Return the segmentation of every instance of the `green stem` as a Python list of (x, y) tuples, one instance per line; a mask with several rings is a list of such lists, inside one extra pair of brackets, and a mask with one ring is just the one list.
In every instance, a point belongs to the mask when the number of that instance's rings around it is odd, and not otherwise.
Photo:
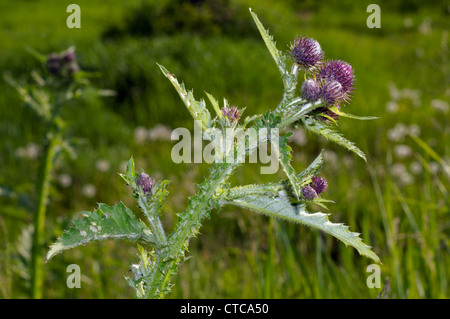
[(201, 186), (198, 193), (189, 200), (187, 211), (180, 215), (176, 228), (169, 238), (167, 250), (165, 249), (157, 253), (155, 261), (152, 265), (150, 273), (146, 278), (147, 286), (145, 298), (162, 298), (166, 292), (168, 292), (170, 278), (177, 269), (179, 264), (184, 260), (185, 252), (187, 251), (190, 239), (197, 234), (202, 222), (203, 218), (206, 217), (213, 207), (212, 199), (217, 191), (238, 165), (239, 164), (214, 164), (212, 174)]
[[(169, 291), (169, 281), (171, 277), (177, 270), (179, 265), (185, 258), (185, 254), (188, 249), (189, 240), (197, 234), (203, 220), (213, 208), (213, 201), (216, 194), (220, 187), (233, 172), (236, 168), (249, 153), (263, 141), (258, 141), (258, 137), (252, 136), (254, 140), (249, 141), (250, 148), (246, 149), (237, 147), (236, 152), (240, 155), (234, 163), (213, 164), (211, 176), (202, 183), (198, 192), (194, 197), (190, 198), (187, 210), (181, 214), (175, 230), (168, 238), (168, 245), (162, 249), (155, 252), (155, 259), (152, 265), (149, 273), (146, 277), (146, 289), (144, 298), (148, 299), (163, 298), (165, 294)], [(282, 124), (279, 128), (283, 128)]]
[(44, 152), (43, 159), (40, 164), (37, 189), (38, 199), (37, 211), (34, 220), (34, 226), (33, 243), (31, 261), (31, 298), (38, 299), (42, 298), (43, 278), (43, 254), (45, 223), (45, 219), (50, 183), (50, 174), (52, 169), (55, 153), (56, 137), (51, 137), (46, 139), (44, 147)]
[(155, 236), (158, 242), (159, 247), (160, 246), (166, 246), (167, 244), (167, 238), (160, 219), (158, 216), (153, 216), (150, 212), (149, 214), (148, 204), (144, 197), (140, 196), (138, 200), (138, 203), (140, 207), (146, 216), (149, 223), (150, 229)]
[(56, 94), (55, 99), (55, 103), (51, 113), (51, 116), (47, 123), (45, 134), (43, 140), (44, 152), (40, 163), (37, 182), (37, 192), (38, 200), (36, 213), (34, 217), (34, 227), (32, 251), (31, 262), (31, 297), (34, 299), (41, 299), (43, 294), (43, 271), (44, 255), (43, 251), (45, 244), (45, 223), (47, 206), (49, 194), (52, 170), (56, 152), (56, 147), (60, 141), (61, 131), (60, 123), (58, 122), (58, 118), (61, 108), (65, 102), (63, 96)]

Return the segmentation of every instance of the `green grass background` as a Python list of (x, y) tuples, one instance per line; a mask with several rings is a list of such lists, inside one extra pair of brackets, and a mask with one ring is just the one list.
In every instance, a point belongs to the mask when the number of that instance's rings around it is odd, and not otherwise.
[[(382, 286), (389, 280), (387, 298), (449, 298), (449, 177), (444, 168), (450, 164), (450, 136), (448, 38), (450, 9), (444, 2), (399, 1), (394, 4), (381, 0), (381, 29), (369, 29), (366, 25), (368, 1), (230, 1), (238, 13), (236, 22), (253, 29), (244, 33), (238, 28), (222, 31), (220, 25), (202, 33), (187, 27), (177, 27), (168, 34), (135, 35), (124, 32), (115, 36), (104, 36), (110, 30), (124, 30), (132, 11), (142, 1), (96, 0), (78, 0), (81, 10), (81, 29), (68, 29), (66, 7), (74, 1), (52, 0), (1, 0), (0, 5), (0, 71), (24, 81), (39, 65), (27, 51), (27, 46), (45, 54), (75, 45), (81, 67), (102, 74), (93, 81), (94, 87), (117, 90), (117, 97), (98, 98), (92, 94), (64, 111), (69, 126), (67, 136), (81, 138), (76, 160), (64, 155), (56, 164), (47, 221), (47, 243), (52, 243), (82, 210), (93, 210), (98, 202), (113, 204), (121, 200), (136, 209), (129, 192), (117, 174), (132, 154), (138, 166), (154, 176), (172, 181), (163, 219), (164, 225), (170, 231), (176, 218), (207, 172), (207, 165), (173, 163), (169, 158), (173, 143), (169, 141), (148, 141), (140, 144), (133, 135), (137, 127), (152, 128), (159, 124), (192, 128), (192, 121), (175, 91), (161, 73), (155, 62), (164, 65), (200, 97), (207, 91), (219, 99), (226, 96), (232, 105), (246, 106), (247, 116), (277, 106), (283, 91), (277, 69), (251, 21), (249, 6), (274, 36), (280, 49), (286, 49), (296, 35), (306, 35), (319, 40), (327, 58), (347, 60), (354, 68), (357, 80), (354, 97), (345, 110), (352, 114), (379, 116), (374, 121), (339, 120), (339, 130), (367, 154), (367, 163), (339, 147), (307, 132), (305, 145), (294, 145), (294, 166), (298, 172), (306, 167), (324, 147), (326, 162), (322, 172), (330, 184), (325, 197), (336, 201), (330, 207), (332, 221), (346, 223), (364, 239), (380, 257)], [(171, 298), (377, 298), (382, 288), (368, 289), (366, 267), (372, 262), (332, 237), (304, 227), (229, 207), (212, 214), (190, 246), (190, 258), (179, 270)], [(9, 187), (31, 198), (0, 196), (0, 298), (27, 298), (29, 283), (28, 265), (32, 214), (27, 210), (35, 199), (34, 185), (38, 161), (17, 156), (17, 148), (40, 143), (43, 128), (30, 110), (23, 107), (15, 91), (2, 79), (0, 83), (0, 185)], [(127, 242), (102, 242), (66, 252), (45, 265), (45, 298), (130, 298), (134, 294), (122, 277), (130, 275), (128, 266), (137, 260), (137, 250)], [(239, 170), (231, 182), (235, 184), (265, 181), (279, 176), (260, 176), (257, 164)], [(66, 266), (74, 263), (81, 266), (82, 289), (68, 289)], [(389, 138), (395, 127), (420, 128), (419, 142), (408, 136)], [(92, 184), (97, 190), (95, 197), (84, 197), (82, 190), (85, 184)], [(71, 175), (72, 185), (66, 188), (57, 183), (62, 174)], [(111, 165), (108, 171), (99, 171), (94, 163), (104, 159)], [(173, 15), (158, 17), (168, 25), (177, 24)], [(389, 112), (385, 106), (391, 101), (397, 104), (396, 112)], [(410, 150), (406, 156), (399, 152), (399, 146)], [(443, 110), (435, 109), (436, 100), (445, 106)], [(391, 87), (397, 88), (401, 96), (395, 97)], [(411, 89), (419, 97), (412, 99)]]

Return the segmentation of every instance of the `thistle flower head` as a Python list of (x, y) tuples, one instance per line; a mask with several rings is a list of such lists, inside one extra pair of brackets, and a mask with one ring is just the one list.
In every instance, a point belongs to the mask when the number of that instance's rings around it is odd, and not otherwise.
[(60, 56), (56, 53), (51, 53), (47, 58), (47, 62), (46, 60), (48, 70), (50, 73), (55, 74), (59, 73), (59, 72), (61, 68), (61, 60)]
[(74, 51), (72, 50), (74, 49), (70, 49), (68, 50), (64, 53), (63, 60), (68, 63), (69, 63), (76, 60), (76, 55)]
[(317, 74), (317, 78), (326, 81), (337, 81), (342, 85), (342, 89), (344, 94), (343, 100), (347, 102), (349, 101), (351, 93), (353, 92), (354, 84), (355, 77), (351, 65), (343, 61), (339, 60), (333, 60), (329, 61), (326, 61), (319, 66)]
[(324, 54), (319, 43), (315, 39), (301, 36), (303, 37), (297, 37), (290, 47), (290, 54), (293, 60), (300, 66), (306, 69), (310, 69), (316, 66), (323, 58)]
[(306, 200), (312, 200), (318, 197), (318, 195), (314, 188), (313, 189), (310, 185), (306, 185), (302, 190), (302, 193)]
[(340, 82), (333, 80), (329, 80), (324, 83), (324, 84), (321, 91), (321, 96), (328, 104), (333, 105), (339, 104), (340, 102), (344, 100), (345, 96), (345, 93), (343, 87), (340, 83)]
[(49, 72), (55, 75), (60, 75), (64, 76), (71, 75), (76, 72), (79, 71), (79, 67), (76, 61), (76, 56), (73, 48), (69, 48), (64, 52), (59, 54), (57, 53), (52, 53), (48, 55), (46, 63), (47, 63), (47, 68)]
[(141, 187), (146, 194), (147, 195), (151, 195), (151, 191), (155, 183), (154, 181), (148, 174), (144, 173), (140, 173), (137, 179), (136, 184)]
[(321, 94), (321, 88), (320, 83), (312, 79), (307, 79), (309, 80), (304, 81), (301, 87), (301, 91), (302, 95), (303, 98), (309, 101), (315, 101), (319, 99)]
[(328, 184), (326, 179), (322, 177), (315, 176), (313, 177), (312, 178), (312, 183), (310, 184), (312, 188), (316, 191), (317, 194), (319, 194), (327, 190)]
[(230, 107), (223, 107), (222, 110), (223, 115), (227, 118), (230, 123), (231, 123), (239, 119), (241, 115), (241, 113), (237, 106), (232, 106)]

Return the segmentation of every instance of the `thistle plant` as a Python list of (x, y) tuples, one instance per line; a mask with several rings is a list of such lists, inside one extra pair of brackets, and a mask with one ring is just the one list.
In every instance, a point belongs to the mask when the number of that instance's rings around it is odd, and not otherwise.
[[(342, 61), (326, 61), (318, 41), (305, 37), (296, 38), (286, 53), (278, 50), (275, 42), (254, 13), (250, 10), (253, 19), (280, 72), (284, 87), (284, 93), (278, 106), (261, 114), (241, 118), (245, 109), (229, 105), (225, 98), (222, 108), (212, 94), (206, 93), (216, 114), (212, 116), (203, 98), (199, 100), (164, 67), (158, 64), (162, 72), (172, 84), (192, 116), (202, 129), (204, 139), (209, 140), (214, 147), (213, 159), (208, 175), (198, 187), (198, 192), (189, 199), (186, 210), (178, 214), (178, 219), (172, 233), (167, 234), (160, 220), (169, 180), (155, 180), (145, 172), (136, 170), (133, 158), (129, 160), (125, 172), (120, 175), (130, 188), (144, 219), (140, 220), (135, 213), (121, 202), (113, 206), (100, 203), (96, 210), (82, 212), (82, 217), (74, 221), (73, 226), (64, 232), (51, 247), (47, 255), (47, 260), (65, 250), (99, 240), (114, 239), (127, 239), (135, 244), (139, 252), (139, 261), (130, 267), (133, 276), (125, 279), (134, 290), (136, 298), (163, 298), (172, 288), (171, 280), (181, 263), (188, 259), (187, 253), (190, 239), (197, 235), (205, 218), (210, 218), (212, 211), (230, 205), (305, 225), (320, 230), (333, 236), (356, 249), (360, 254), (379, 262), (379, 257), (360, 239), (359, 234), (348, 231), (348, 226), (330, 221), (327, 214), (320, 212), (308, 212), (313, 203), (326, 209), (326, 204), (331, 201), (324, 198), (323, 194), (328, 187), (327, 179), (318, 175), (325, 160), (321, 152), (306, 169), (299, 173), (291, 166), (292, 150), (288, 144), (289, 134), (275, 136), (266, 132), (301, 125), (312, 132), (325, 137), (355, 153), (365, 159), (363, 152), (334, 129), (333, 124), (340, 117), (359, 118), (341, 111), (341, 105), (350, 101), (354, 80), (353, 70), (349, 64)], [(235, 186), (230, 185), (229, 178), (255, 150), (269, 142), (287, 178), (269, 183)], [(236, 132), (240, 129), (253, 129), (259, 133), (246, 135), (243, 142), (235, 141), (236, 134), (216, 134), (228, 131)], [(305, 80), (302, 85), (298, 85), (299, 73), (304, 71)]]
[(24, 84), (19, 83), (8, 75), (4, 76), (7, 82), (16, 89), (25, 105), (34, 111), (44, 127), (41, 144), (42, 148), (39, 161), (39, 168), (36, 186), (37, 199), (33, 213), (33, 234), (30, 271), (31, 283), (30, 297), (35, 298), (41, 298), (44, 278), (43, 270), (44, 258), (44, 250), (47, 244), (45, 229), (47, 211), (53, 166), (57, 158), (62, 151), (66, 151), (70, 156), (75, 157), (74, 147), (76, 139), (69, 140), (64, 137), (66, 123), (61, 115), (61, 110), (74, 100), (81, 97), (85, 89), (89, 84), (87, 72), (81, 71), (78, 64), (74, 46), (58, 53), (52, 53), (46, 56), (30, 49), (30, 53), (42, 63), (41, 71), (31, 71), (31, 82)]

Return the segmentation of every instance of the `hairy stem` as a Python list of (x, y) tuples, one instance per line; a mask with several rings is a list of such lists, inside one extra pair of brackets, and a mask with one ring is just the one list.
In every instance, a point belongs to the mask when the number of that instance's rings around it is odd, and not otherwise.
[(58, 118), (62, 107), (66, 100), (63, 95), (56, 93), (54, 106), (51, 113), (51, 116), (47, 124), (43, 139), (43, 144), (44, 148), (42, 157), (40, 163), (36, 188), (38, 199), (36, 211), (34, 218), (34, 227), (31, 262), (31, 297), (34, 299), (42, 299), (43, 277), (43, 267), (44, 257), (43, 249), (45, 245), (44, 238), (46, 213), (50, 187), (51, 177), (51, 173), (56, 154), (56, 149), (61, 137), (61, 127), (58, 123)]
[(139, 206), (146, 216), (149, 223), (149, 225), (150, 229), (156, 238), (159, 245), (162, 246), (166, 246), (167, 244), (167, 238), (160, 219), (158, 216), (153, 216), (150, 212), (149, 214), (148, 204), (144, 197), (139, 197), (138, 202)]
[(213, 198), (216, 192), (220, 187), (232, 173), (239, 164), (214, 164), (212, 170), (211, 176), (203, 182), (197, 194), (189, 200), (189, 204), (187, 210), (181, 214), (176, 227), (174, 231), (169, 238), (167, 248), (157, 253), (156, 258), (149, 275), (146, 279), (147, 283), (147, 290), (144, 298), (162, 298), (166, 292), (168, 292), (170, 278), (177, 269), (179, 264), (184, 260), (185, 252), (187, 251), (190, 239), (197, 234), (203, 220), (213, 208)]
[(37, 208), (34, 220), (34, 226), (33, 243), (31, 261), (31, 298), (38, 299), (42, 298), (43, 276), (43, 253), (45, 224), (45, 220), (50, 183), (51, 176), (50, 176), (55, 155), (55, 151), (56, 141), (55, 137), (45, 138), (43, 159), (40, 164), (37, 187), (38, 201)]

